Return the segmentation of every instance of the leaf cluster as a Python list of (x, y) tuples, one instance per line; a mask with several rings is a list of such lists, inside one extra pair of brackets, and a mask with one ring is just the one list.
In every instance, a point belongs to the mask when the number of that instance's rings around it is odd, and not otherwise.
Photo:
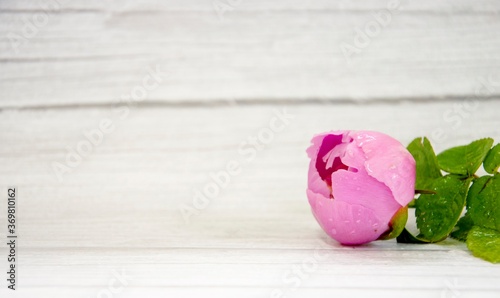
[[(420, 233), (415, 236), (405, 230), (396, 239), (401, 243), (433, 243), (445, 240), (448, 236), (465, 242), (474, 255), (481, 258), (494, 263), (500, 262), (500, 174), (498, 170), (500, 166), (500, 144), (493, 146), (494, 141), (490, 138), (481, 139), (466, 145), (450, 148), (436, 155), (428, 138), (417, 138), (410, 143), (407, 148), (413, 156), (416, 162), (416, 189), (422, 193), (416, 199), (414, 203), (417, 227)], [(475, 174), (482, 165), (488, 174), (480, 177)], [(466, 212), (463, 216), (465, 207)]]

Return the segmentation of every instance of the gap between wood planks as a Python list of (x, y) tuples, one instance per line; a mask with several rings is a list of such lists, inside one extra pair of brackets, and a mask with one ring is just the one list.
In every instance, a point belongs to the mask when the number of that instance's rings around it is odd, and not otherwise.
[[(439, 102), (456, 102), (469, 100), (490, 101), (496, 101), (500, 100), (500, 93), (489, 96), (478, 97), (474, 95), (467, 95), (459, 96), (453, 95), (447, 96), (425, 97), (408, 97), (388, 98), (377, 98), (365, 99), (343, 98), (336, 99), (332, 98), (326, 99), (317, 98), (277, 99), (259, 99), (211, 100), (210, 101), (198, 100), (165, 101), (161, 100), (150, 100), (136, 103), (132, 106), (140, 108), (162, 107), (169, 108), (202, 107), (217, 107), (270, 105), (274, 106), (283, 105), (289, 106), (310, 105), (368, 105), (409, 103), (416, 104), (423, 104)], [(106, 108), (116, 106), (119, 104), (108, 102), (102, 103), (80, 103), (58, 104), (47, 104), (19, 106), (0, 106), (0, 112), (12, 110), (64, 110), (88, 108)]]

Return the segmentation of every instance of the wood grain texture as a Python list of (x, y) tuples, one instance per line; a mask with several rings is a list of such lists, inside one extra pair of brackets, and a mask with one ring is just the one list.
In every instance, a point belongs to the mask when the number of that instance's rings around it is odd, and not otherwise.
[[(351, 104), (271, 105), (173, 108), (134, 106), (125, 119), (121, 119), (112, 107), (16, 110), (2, 110), (0, 117), (0, 187), (17, 186), (19, 190), (20, 290), (15, 296), (1, 288), (2, 297), (72, 297), (102, 297), (117, 272), (126, 274), (126, 284), (115, 297), (158, 296), (162, 295), (224, 297), (272, 297), (275, 290), (282, 291), (286, 297), (346, 295), (361, 297), (369, 294), (400, 297), (404, 290), (411, 297), (425, 295), (433, 297), (496, 297), (499, 291), (500, 268), (471, 256), (464, 245), (451, 240), (435, 245), (402, 245), (389, 240), (354, 248), (341, 246), (326, 237), (310, 213), (305, 195), (307, 164), (306, 150), (311, 135), (325, 130), (346, 128), (384, 131), (405, 143), (420, 135), (431, 135), (438, 127), (446, 131), (444, 140), (434, 142), (437, 151), (486, 136), (500, 140), (498, 113), (500, 100), (479, 101), (476, 109), (456, 127), (442, 115), (461, 102)], [(185, 204), (192, 205), (194, 192), (211, 182), (210, 173), (223, 170), (231, 159), (240, 162), (241, 173), (232, 177), (229, 185), (210, 201), (208, 205), (186, 223), (178, 209)], [(66, 153), (84, 139), (84, 133), (97, 127), (104, 118), (112, 119), (116, 130), (105, 135), (101, 143), (59, 182), (50, 165), (54, 162), (65, 163)], [(249, 161), (237, 151), (243, 141), (267, 128), (275, 113), (284, 109), (293, 116), (288, 125), (257, 153), (255, 159)], [(6, 204), (0, 204), (0, 219), (4, 222)], [(303, 277), (298, 279), (293, 270), (302, 268)], [(0, 238), (5, 239), (5, 230), (0, 228)], [(0, 254), (5, 255), (6, 251), (3, 245)]]
[[(362, 28), (375, 19), (373, 14), (387, 7), (389, 1), (372, 1), (360, 4), (355, 1), (232, 1), (232, 7), (220, 18), (212, 1), (178, 1), (62, 1), (47, 11), (32, 1), (1, 1), (0, 13), (0, 107), (102, 104), (109, 103), (130, 93), (134, 86), (139, 85), (149, 66), (159, 64), (166, 74), (159, 87), (146, 94), (149, 101), (172, 103), (223, 101), (227, 100), (260, 101), (318, 100), (335, 101), (368, 101), (375, 100), (463, 98), (474, 94), (481, 78), (497, 75), (500, 64), (499, 1), (401, 1), (401, 12), (392, 15), (390, 23), (371, 38), (367, 46), (347, 60), (341, 50), (342, 43), (354, 44), (355, 28)], [(13, 48), (12, 33), (22, 37), (26, 23), (40, 15), (41, 25)], [(46, 23), (42, 17), (47, 12)]]

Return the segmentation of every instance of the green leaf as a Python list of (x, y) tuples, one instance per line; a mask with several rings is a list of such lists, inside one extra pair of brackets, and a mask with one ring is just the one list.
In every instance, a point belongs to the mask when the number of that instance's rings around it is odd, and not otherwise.
[(417, 237), (419, 236), (414, 236), (405, 228), (396, 239), (397, 241), (397, 243), (404, 243), (423, 244), (428, 244), (429, 242), (428, 240)]
[(467, 211), (475, 225), (500, 231), (500, 173), (493, 176), (484, 176), (476, 179), (470, 189), (467, 199)]
[(473, 183), (468, 192), (467, 199), (467, 204), (466, 202), (467, 209), (469, 209), (471, 200), (475, 200), (476, 198), (479, 194), (485, 187), (486, 183), (493, 177), (491, 176), (486, 175), (473, 180)]
[(488, 153), (485, 159), (484, 158), (483, 166), (486, 172), (493, 174), (497, 172), (500, 166), (500, 143), (496, 145), (495, 145)]
[(468, 234), (467, 241), (466, 240), (467, 246), (474, 256), (478, 257), (490, 262), (495, 263), (500, 263), (500, 232), (493, 230), (476, 226), (474, 226)]
[(465, 203), (468, 187), (470, 180), (462, 180), (452, 175), (448, 175), (443, 177), (439, 178), (434, 181), (432, 189), (437, 193), (433, 194), (422, 194), (416, 201), (416, 206), (415, 213), (417, 221), (417, 227), (420, 232), (420, 237), (431, 242), (437, 242), (446, 238), (451, 232), (458, 220), (462, 212)]
[(471, 176), (476, 172), (485, 158), (493, 144), (493, 139), (489, 138), (485, 138), (473, 142), (468, 145), (455, 147), (449, 149), (444, 151), (437, 156), (439, 167), (446, 172), (455, 174)]
[(423, 138), (417, 138), (412, 141), (407, 148), (414, 158), (416, 162), (416, 189), (429, 189), (432, 185), (433, 180), (442, 176), (435, 153), (428, 139), (425, 137)]
[(460, 219), (455, 226), (455, 227), (450, 235), (452, 238), (465, 242), (467, 238), (467, 235), (470, 230), (473, 226), (473, 222), (469, 215), (467, 213), (464, 217), (460, 218)]

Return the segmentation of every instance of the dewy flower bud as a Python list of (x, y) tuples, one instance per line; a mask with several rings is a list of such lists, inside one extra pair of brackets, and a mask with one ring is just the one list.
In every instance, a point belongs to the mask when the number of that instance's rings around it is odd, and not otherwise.
[(335, 131), (318, 135), (313, 138), (311, 147), (307, 151), (311, 161), (309, 166), (307, 195), (313, 214), (320, 225), (327, 234), (341, 243), (347, 245), (357, 245), (380, 239), (395, 238), (402, 230), (406, 222), (407, 214), (407, 205), (413, 199), (416, 173), (415, 160), (401, 143), (389, 136), (378, 132), (364, 131), (347, 131)]

